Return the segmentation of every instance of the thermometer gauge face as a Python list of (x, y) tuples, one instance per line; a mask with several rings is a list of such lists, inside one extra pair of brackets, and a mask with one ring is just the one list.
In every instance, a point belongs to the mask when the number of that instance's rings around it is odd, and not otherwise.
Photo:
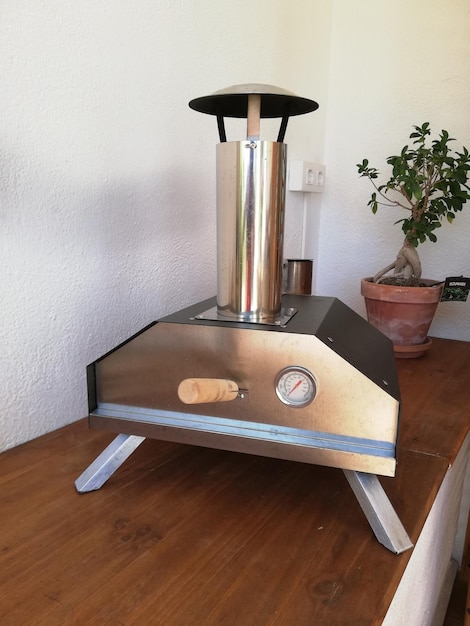
[(305, 368), (298, 366), (290, 366), (280, 371), (276, 378), (276, 394), (283, 403), (289, 406), (296, 407), (304, 407), (311, 403), (314, 399), (316, 394), (317, 388), (316, 380), (311, 372)]

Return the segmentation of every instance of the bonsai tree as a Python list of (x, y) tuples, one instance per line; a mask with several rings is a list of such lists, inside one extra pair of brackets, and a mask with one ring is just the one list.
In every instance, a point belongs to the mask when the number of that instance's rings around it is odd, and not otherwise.
[[(375, 215), (380, 205), (387, 206), (402, 207), (409, 215), (398, 221), (405, 235), (404, 241), (395, 260), (377, 273), (372, 280), (378, 282), (410, 286), (419, 286), (422, 270), (417, 248), (420, 243), (424, 243), (427, 239), (435, 243), (437, 239), (435, 231), (440, 227), (444, 217), (451, 224), (470, 196), (467, 182), (470, 168), (470, 156), (468, 150), (464, 147), (461, 152), (452, 152), (448, 145), (452, 140), (446, 130), (442, 130), (439, 138), (432, 141), (428, 139), (431, 134), (430, 124), (426, 122), (421, 126), (413, 126), (414, 130), (410, 135), (414, 146), (405, 145), (398, 156), (389, 156), (386, 161), (392, 168), (392, 173), (388, 181), (379, 185), (375, 184), (380, 174), (376, 168), (370, 167), (367, 159), (357, 166), (360, 176), (368, 178), (375, 189), (368, 203)], [(392, 269), (394, 274), (385, 277)]]

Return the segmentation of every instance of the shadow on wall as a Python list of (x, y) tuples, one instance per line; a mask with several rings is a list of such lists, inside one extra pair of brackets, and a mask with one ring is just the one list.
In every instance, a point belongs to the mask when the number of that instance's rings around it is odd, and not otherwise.
[(1, 449), (5, 449), (83, 417), (86, 411), (85, 369), (87, 365), (149, 323), (165, 314), (215, 293), (215, 223), (200, 180), (190, 179), (191, 205), (185, 191), (178, 187), (179, 172), (166, 172), (155, 177), (103, 185), (85, 189), (53, 187), (47, 177), (36, 176), (34, 183), (22, 191), (21, 201), (6, 203), (6, 222), (3, 226), (4, 246), (2, 317), (3, 348), (0, 360), (0, 374), (8, 391), (0, 400)]
[(175, 169), (156, 178), (125, 187), (103, 188), (96, 191), (82, 215), (90, 217), (81, 226), (89, 235), (87, 266), (89, 278), (88, 292), (94, 295), (86, 307), (99, 317), (106, 328), (121, 329), (124, 334), (136, 331), (135, 324), (139, 326), (190, 303), (215, 293), (216, 270), (215, 211), (208, 204), (198, 179), (187, 174), (185, 186), (181, 185), (181, 172)]

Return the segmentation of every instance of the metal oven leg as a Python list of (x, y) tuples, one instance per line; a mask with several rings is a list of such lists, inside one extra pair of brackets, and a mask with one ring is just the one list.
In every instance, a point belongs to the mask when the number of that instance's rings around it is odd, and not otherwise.
[(350, 470), (343, 470), (346, 477), (378, 541), (392, 552), (399, 554), (414, 546), (376, 475)]
[(143, 442), (145, 437), (133, 435), (119, 434), (111, 443), (91, 464), (80, 476), (74, 483), (78, 492), (83, 493), (99, 489), (108, 479), (125, 461), (137, 448)]
[[(343, 470), (348, 481), (378, 541), (392, 552), (399, 554), (412, 547), (413, 545), (376, 475), (352, 470)], [(120, 434), (111, 443), (80, 476), (75, 482), (77, 491), (83, 493), (100, 489), (109, 478), (137, 448), (146, 438), (142, 436)]]

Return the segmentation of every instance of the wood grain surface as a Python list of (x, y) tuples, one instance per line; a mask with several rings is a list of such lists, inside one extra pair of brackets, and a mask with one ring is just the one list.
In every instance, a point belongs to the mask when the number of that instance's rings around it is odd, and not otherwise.
[[(341, 470), (147, 439), (99, 492), (77, 494), (73, 482), (112, 439), (112, 433), (89, 430), (85, 419), (0, 455), (0, 625), (162, 625), (168, 626), (231, 625), (359, 626), (381, 623), (412, 552), (395, 556), (377, 542)], [(416, 542), (448, 466), (452, 464), (469, 429), (470, 343), (435, 339), (431, 350), (422, 359), (398, 362), (402, 404), (397, 477), (381, 480), (412, 540)]]

